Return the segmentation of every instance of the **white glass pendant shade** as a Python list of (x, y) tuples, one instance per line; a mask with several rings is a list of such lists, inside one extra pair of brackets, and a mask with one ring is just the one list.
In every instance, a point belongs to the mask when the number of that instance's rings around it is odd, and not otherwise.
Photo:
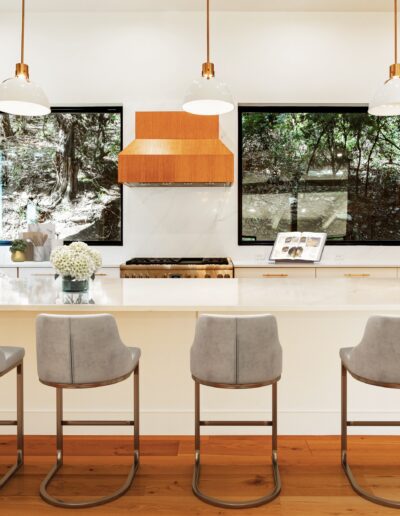
[(198, 115), (221, 115), (229, 112), (234, 109), (234, 101), (228, 86), (223, 82), (219, 81), (214, 77), (208, 78), (202, 76), (199, 80), (195, 80), (189, 88), (185, 96), (183, 104), (183, 110), (190, 113)]
[(30, 116), (42, 116), (50, 113), (50, 106), (47, 97), (40, 86), (34, 83), (22, 76), (17, 76), (12, 78), (7, 79), (0, 84), (0, 111), (15, 115)]
[(391, 116), (400, 115), (400, 77), (394, 76), (383, 84), (378, 90), (369, 105), (368, 112), (373, 115), (380, 116)]

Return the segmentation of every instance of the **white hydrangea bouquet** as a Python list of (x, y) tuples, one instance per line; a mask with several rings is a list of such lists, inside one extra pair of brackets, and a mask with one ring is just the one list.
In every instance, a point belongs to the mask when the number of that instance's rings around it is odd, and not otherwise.
[(97, 251), (92, 249), (86, 244), (82, 242), (74, 242), (67, 246), (58, 247), (53, 250), (50, 257), (50, 261), (56, 271), (55, 277), (62, 276), (63, 280), (63, 290), (68, 291), (74, 291), (87, 290), (89, 277), (94, 279), (96, 271), (101, 267), (102, 263), (101, 254)]

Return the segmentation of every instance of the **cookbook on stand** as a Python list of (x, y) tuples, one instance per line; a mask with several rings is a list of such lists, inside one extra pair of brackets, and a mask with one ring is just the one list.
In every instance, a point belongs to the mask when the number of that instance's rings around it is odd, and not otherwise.
[(328, 234), (324, 233), (300, 232), (282, 232), (277, 235), (270, 257), (270, 260), (277, 262), (316, 262), (320, 261), (326, 240)]

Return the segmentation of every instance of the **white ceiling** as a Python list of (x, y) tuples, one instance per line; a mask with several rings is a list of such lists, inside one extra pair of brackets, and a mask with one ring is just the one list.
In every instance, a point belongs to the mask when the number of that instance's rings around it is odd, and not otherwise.
[[(391, 11), (393, 7), (393, 0), (212, 0), (211, 5), (212, 10), (237, 11)], [(122, 11), (187, 11), (204, 10), (205, 0), (26, 0), (26, 8), (30, 11), (103, 11), (117, 12)], [(18, 11), (20, 7), (20, 0), (0, 0), (0, 11)]]

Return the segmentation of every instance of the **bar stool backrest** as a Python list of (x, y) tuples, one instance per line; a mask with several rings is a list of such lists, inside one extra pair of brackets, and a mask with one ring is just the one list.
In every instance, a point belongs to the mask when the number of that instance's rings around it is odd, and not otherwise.
[(132, 372), (132, 356), (130, 350), (123, 343), (120, 338), (116, 322), (113, 316), (108, 314), (77, 316), (51, 315), (42, 314), (37, 317), (36, 326), (37, 352), (37, 364), (39, 379), (43, 382), (49, 384), (63, 384), (68, 385), (105, 383), (122, 377)]
[(196, 327), (194, 342), (191, 349), (191, 372), (194, 377), (201, 382), (210, 383), (239, 385), (250, 384), (266, 384), (280, 378), (282, 370), (282, 350), (279, 340), (276, 319), (271, 315), (237, 316), (200, 315)]
[(369, 318), (367, 322), (362, 340), (357, 346), (352, 349), (349, 359), (349, 370), (361, 377), (383, 383), (400, 383), (400, 317), (383, 316), (377, 315)]

